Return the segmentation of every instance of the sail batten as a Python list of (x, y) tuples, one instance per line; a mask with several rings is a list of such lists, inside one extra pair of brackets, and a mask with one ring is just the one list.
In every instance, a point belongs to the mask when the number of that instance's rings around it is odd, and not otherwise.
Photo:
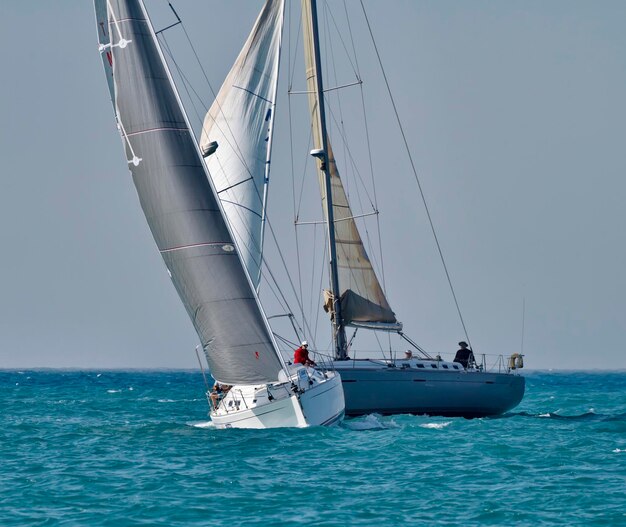
[[(267, 324), (206, 173), (197, 147), (145, 11), (139, 0), (95, 0), (99, 39), (108, 83), (129, 166), (143, 212), (176, 289), (198, 334), (214, 378), (228, 384), (257, 384), (275, 381), (282, 366)], [(119, 37), (119, 45), (111, 45), (110, 33)]]
[(263, 236), (272, 139), (284, 13), (284, 0), (267, 0), (264, 5), (241, 51), (205, 117), (199, 144), (203, 150), (216, 141), (218, 145), (217, 150), (205, 159), (206, 164), (215, 188), (220, 189), (219, 196), (235, 238), (255, 287), (259, 285), (263, 246)]

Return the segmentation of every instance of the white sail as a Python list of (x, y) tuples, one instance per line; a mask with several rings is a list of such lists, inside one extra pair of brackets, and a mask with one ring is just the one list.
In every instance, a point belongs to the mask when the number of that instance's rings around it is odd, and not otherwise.
[[(377, 278), (362, 241), (339, 174), (329, 139), (327, 139), (327, 148), (326, 157), (331, 180), (332, 206), (334, 221), (337, 269), (342, 319), (339, 323), (343, 325), (358, 325), (374, 327), (381, 329), (397, 329), (401, 327), (393, 313)], [(311, 20), (311, 6), (309, 0), (302, 0), (303, 30), (307, 87), (312, 124), (318, 122), (319, 107), (315, 88), (317, 81), (315, 68), (314, 47)], [(319, 182), (325, 216), (327, 204), (324, 171), (318, 170)], [(320, 127), (313, 126), (313, 141), (315, 149), (323, 149), (323, 144)], [(332, 301), (325, 304), (332, 307)]]
[(260, 277), (267, 184), (269, 180), (269, 168), (273, 117), (276, 95), (284, 11), (284, 0), (267, 0), (245, 44), (204, 120), (200, 142), (203, 153), (216, 141), (218, 145), (217, 150), (206, 158), (206, 163), (237, 243), (254, 284), (258, 287)]

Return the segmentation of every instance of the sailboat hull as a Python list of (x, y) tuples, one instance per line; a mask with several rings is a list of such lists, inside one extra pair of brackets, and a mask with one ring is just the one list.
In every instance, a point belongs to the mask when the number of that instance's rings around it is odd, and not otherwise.
[(384, 415), (395, 414), (421, 414), (445, 416), (480, 417), (499, 415), (517, 406), (522, 399), (525, 391), (525, 378), (516, 374), (430, 368), (402, 367), (401, 363), (385, 363), (381, 361), (360, 360), (336, 361), (333, 365), (342, 377), (346, 406), (346, 415), (353, 416), (375, 413)]
[[(340, 375), (333, 372), (325, 374), (311, 370), (305, 383), (300, 382), (303, 377), (293, 379), (280, 385), (250, 387), (252, 386), (233, 386), (228, 395), (220, 404), (219, 408), (211, 413), (211, 418), (216, 428), (250, 428), (257, 429), (290, 427), (329, 426), (340, 422), (344, 415), (345, 402)], [(309, 384), (308, 378), (315, 379), (313, 384)], [(295, 385), (298, 389), (294, 390)]]

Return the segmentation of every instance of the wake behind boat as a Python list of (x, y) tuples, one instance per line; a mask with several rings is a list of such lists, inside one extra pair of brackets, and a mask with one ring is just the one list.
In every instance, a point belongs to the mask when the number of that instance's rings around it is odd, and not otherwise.
[(94, 0), (101, 56), (127, 160), (143, 211), (168, 272), (200, 339), (212, 376), (221, 383), (232, 386), (229, 397), (211, 411), (211, 417), (217, 427), (265, 428), (295, 426), (300, 427), (331, 424), (341, 419), (344, 411), (344, 400), (339, 375), (335, 372), (319, 372), (289, 368), (280, 355), (270, 327), (214, 190), (211, 184), (199, 149), (145, 7), (141, 0)]

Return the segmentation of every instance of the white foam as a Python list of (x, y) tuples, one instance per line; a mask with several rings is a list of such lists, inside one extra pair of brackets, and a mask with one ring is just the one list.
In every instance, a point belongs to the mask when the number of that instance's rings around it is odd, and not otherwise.
[(108, 392), (107, 393), (119, 393), (122, 391), (120, 390), (116, 390), (110, 389), (106, 391)]
[(210, 428), (214, 428), (215, 426), (213, 422), (212, 421), (209, 421), (205, 422), (195, 422), (185, 423), (189, 426), (205, 429)]
[(612, 451), (614, 453), (619, 453), (626, 452), (626, 449), (621, 449), (617, 448)]
[(551, 414), (550, 413), (546, 413), (544, 414), (539, 414), (538, 418), (539, 417), (542, 417), (547, 418), (551, 417)]
[(435, 429), (439, 430), (444, 428), (450, 425), (453, 422), (449, 421), (451, 422), (431, 423), (427, 423), (419, 425), (420, 427), (428, 429)]
[(177, 402), (171, 399), (158, 399), (158, 402), (161, 403), (172, 403)]
[[(348, 428), (352, 430), (369, 430), (384, 429), (389, 428), (381, 419), (379, 415), (375, 414), (370, 414), (362, 418), (348, 421), (344, 421), (344, 425)], [(393, 422), (392, 426), (396, 424)]]

